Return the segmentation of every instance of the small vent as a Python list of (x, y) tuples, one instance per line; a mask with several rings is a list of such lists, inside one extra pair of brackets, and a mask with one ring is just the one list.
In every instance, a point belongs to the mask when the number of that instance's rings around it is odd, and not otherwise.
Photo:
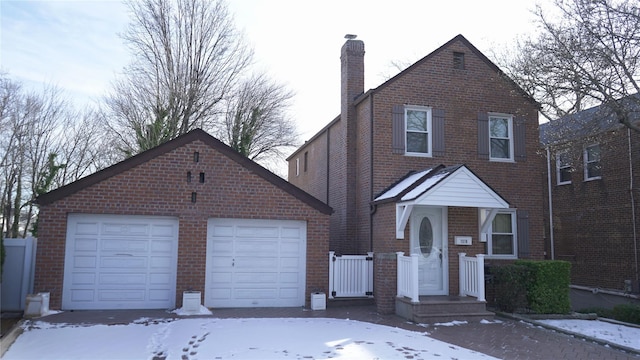
[(195, 163), (199, 162), (199, 152), (194, 152), (193, 158)]
[(199, 175), (199, 181), (200, 183), (204, 183), (205, 181), (205, 173), (203, 172), (202, 171)]
[(191, 201), (192, 203), (196, 203), (197, 199), (197, 194), (196, 192), (192, 192), (191, 195)]
[(453, 55), (453, 65), (454, 69), (465, 69), (465, 54), (460, 52), (454, 52)]
[(192, 179), (192, 174), (189, 170), (187, 173), (187, 183), (191, 183)]

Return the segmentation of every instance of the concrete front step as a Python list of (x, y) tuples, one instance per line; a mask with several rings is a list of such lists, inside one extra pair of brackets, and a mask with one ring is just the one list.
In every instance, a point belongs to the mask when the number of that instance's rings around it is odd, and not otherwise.
[(460, 321), (477, 322), (483, 320), (493, 320), (494, 314), (486, 310), (486, 302), (482, 301), (478, 301), (474, 298), (467, 297), (445, 296), (426, 296), (420, 298), (420, 303), (412, 303), (408, 298), (396, 298), (396, 314), (409, 320), (418, 323), (426, 323), (447, 322), (456, 320)]
[(455, 321), (478, 322), (484, 320), (489, 321), (493, 321), (495, 314), (491, 312), (486, 311), (481, 313), (453, 313), (449, 314), (445, 313), (439, 314), (425, 314), (427, 315), (414, 314), (413, 322), (421, 324), (426, 324), (445, 323)]

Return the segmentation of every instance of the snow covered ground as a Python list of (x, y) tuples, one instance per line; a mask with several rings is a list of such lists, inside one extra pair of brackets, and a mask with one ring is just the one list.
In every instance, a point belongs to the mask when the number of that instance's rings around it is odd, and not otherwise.
[(539, 320), (538, 322), (546, 324), (578, 334), (605, 341), (640, 351), (640, 328), (626, 326), (619, 324), (596, 320)]
[[(82, 326), (67, 324), (53, 324), (42, 321), (26, 322), (23, 332), (2, 358), (5, 360), (48, 359), (147, 359), (151, 360), (166, 359), (304, 359), (390, 359), (425, 358), (494, 359), (487, 355), (430, 338), (428, 332), (417, 332), (352, 320), (321, 318), (268, 318), (224, 319), (209, 317), (205, 318), (161, 319), (141, 318), (128, 325), (102, 325)], [(640, 329), (601, 321), (583, 320), (542, 320), (538, 322), (614, 343), (640, 351)], [(465, 326), (466, 322), (453, 322), (435, 325), (440, 326)]]
[(427, 334), (352, 320), (317, 318), (306, 319), (296, 318), (267, 318), (237, 319), (194, 318), (162, 322), (149, 319), (141, 319), (130, 325), (98, 325), (83, 327), (36, 322), (27, 328), (5, 354), (3, 360), (52, 359), (179, 359), (329, 359), (405, 359), (409, 358), (474, 359), (495, 359), (489, 356), (430, 338)]

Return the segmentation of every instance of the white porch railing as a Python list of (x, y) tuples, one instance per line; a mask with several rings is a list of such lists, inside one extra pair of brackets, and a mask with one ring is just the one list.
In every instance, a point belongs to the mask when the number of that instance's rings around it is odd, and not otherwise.
[(413, 254), (410, 256), (404, 256), (404, 252), (397, 252), (397, 297), (407, 297), (411, 299), (411, 302), (415, 303), (419, 303), (418, 270), (418, 254)]
[(459, 288), (460, 296), (472, 296), (476, 297), (478, 301), (485, 301), (485, 290), (484, 267), (484, 254), (479, 254), (475, 257), (467, 257), (465, 253), (459, 253)]
[(329, 299), (340, 297), (373, 297), (373, 252), (370, 252), (366, 255), (336, 255), (332, 250), (329, 254)]
[[(459, 296), (474, 296), (480, 301), (485, 301), (484, 262), (484, 255), (480, 254), (475, 257), (467, 257), (465, 253), (459, 253), (459, 265), (459, 281), (460, 285)], [(418, 261), (419, 255), (404, 256), (404, 252), (397, 252), (397, 297), (408, 297), (415, 303), (419, 302)]]

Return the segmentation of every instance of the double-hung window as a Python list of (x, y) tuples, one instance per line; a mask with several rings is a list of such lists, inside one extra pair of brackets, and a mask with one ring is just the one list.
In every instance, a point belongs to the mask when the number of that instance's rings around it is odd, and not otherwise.
[(583, 158), (584, 160), (584, 173), (585, 181), (597, 179), (600, 179), (602, 174), (601, 171), (601, 164), (600, 160), (601, 156), (600, 148), (598, 144), (587, 146), (584, 150)]
[(572, 168), (571, 167), (571, 161), (568, 152), (561, 152), (556, 154), (556, 170), (557, 184), (559, 185), (570, 184), (572, 180), (571, 179)]
[(513, 116), (504, 114), (489, 114), (489, 134), (490, 160), (495, 161), (513, 161), (514, 159), (513, 153), (514, 149), (513, 144)]
[[(517, 244), (517, 233), (516, 210), (499, 210), (496, 214), (488, 229), (486, 241), (487, 241), (487, 256), (498, 258), (516, 258), (518, 253)], [(481, 211), (481, 224), (485, 220), (490, 211), (485, 209)]]
[(430, 107), (422, 107), (412, 106), (410, 107), (405, 107), (405, 122), (406, 144), (406, 154), (410, 155), (425, 156), (432, 156), (432, 112)]

